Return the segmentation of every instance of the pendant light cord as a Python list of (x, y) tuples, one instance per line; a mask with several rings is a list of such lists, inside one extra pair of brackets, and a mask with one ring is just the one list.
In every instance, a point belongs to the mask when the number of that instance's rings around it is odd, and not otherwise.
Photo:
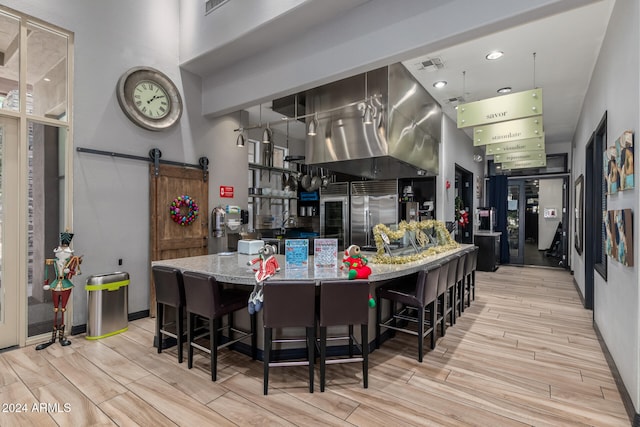
[(533, 52), (533, 88), (536, 89), (536, 52)]

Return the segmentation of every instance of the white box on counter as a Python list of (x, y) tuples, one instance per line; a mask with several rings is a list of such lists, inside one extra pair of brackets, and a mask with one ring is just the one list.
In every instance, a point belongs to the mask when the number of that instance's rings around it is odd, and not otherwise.
[(238, 253), (243, 254), (258, 254), (260, 248), (262, 248), (265, 244), (263, 240), (245, 240), (243, 239), (238, 241)]

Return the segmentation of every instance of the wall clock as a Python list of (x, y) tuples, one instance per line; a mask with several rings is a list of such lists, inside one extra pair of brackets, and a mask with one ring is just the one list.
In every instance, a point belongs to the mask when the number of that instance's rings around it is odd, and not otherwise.
[(170, 78), (158, 70), (150, 67), (135, 67), (126, 71), (120, 78), (117, 85), (117, 99), (124, 113), (133, 123), (147, 130), (160, 131), (170, 128), (179, 121), (183, 109), (181, 96), (177, 88)]

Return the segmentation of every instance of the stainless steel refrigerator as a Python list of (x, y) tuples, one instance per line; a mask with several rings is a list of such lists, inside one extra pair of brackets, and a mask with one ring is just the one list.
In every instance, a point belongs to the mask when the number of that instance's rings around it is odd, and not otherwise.
[(320, 193), (320, 231), (321, 237), (332, 238), (337, 238), (339, 250), (343, 250), (349, 246), (349, 183), (344, 182), (342, 183), (331, 183), (325, 188), (321, 188)]
[(373, 181), (360, 181), (351, 183), (350, 204), (350, 221), (351, 243), (366, 249), (372, 249), (376, 246), (373, 237), (373, 227), (380, 223), (388, 226), (398, 224), (398, 180)]

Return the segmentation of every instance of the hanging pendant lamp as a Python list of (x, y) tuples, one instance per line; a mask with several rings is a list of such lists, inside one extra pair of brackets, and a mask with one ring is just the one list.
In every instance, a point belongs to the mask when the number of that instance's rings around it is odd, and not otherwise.
[(266, 144), (270, 144), (272, 141), (272, 132), (270, 128), (268, 123), (267, 122), (267, 127), (264, 129), (262, 139), (262, 143)]
[(307, 135), (311, 136), (315, 136), (317, 133), (317, 131), (319, 124), (317, 117), (317, 113), (316, 112), (314, 116), (312, 119), (309, 124), (308, 129)]
[(240, 132), (237, 138), (236, 142), (236, 146), (239, 147), (244, 147), (245, 145), (245, 139), (243, 133), (243, 129), (240, 129)]

